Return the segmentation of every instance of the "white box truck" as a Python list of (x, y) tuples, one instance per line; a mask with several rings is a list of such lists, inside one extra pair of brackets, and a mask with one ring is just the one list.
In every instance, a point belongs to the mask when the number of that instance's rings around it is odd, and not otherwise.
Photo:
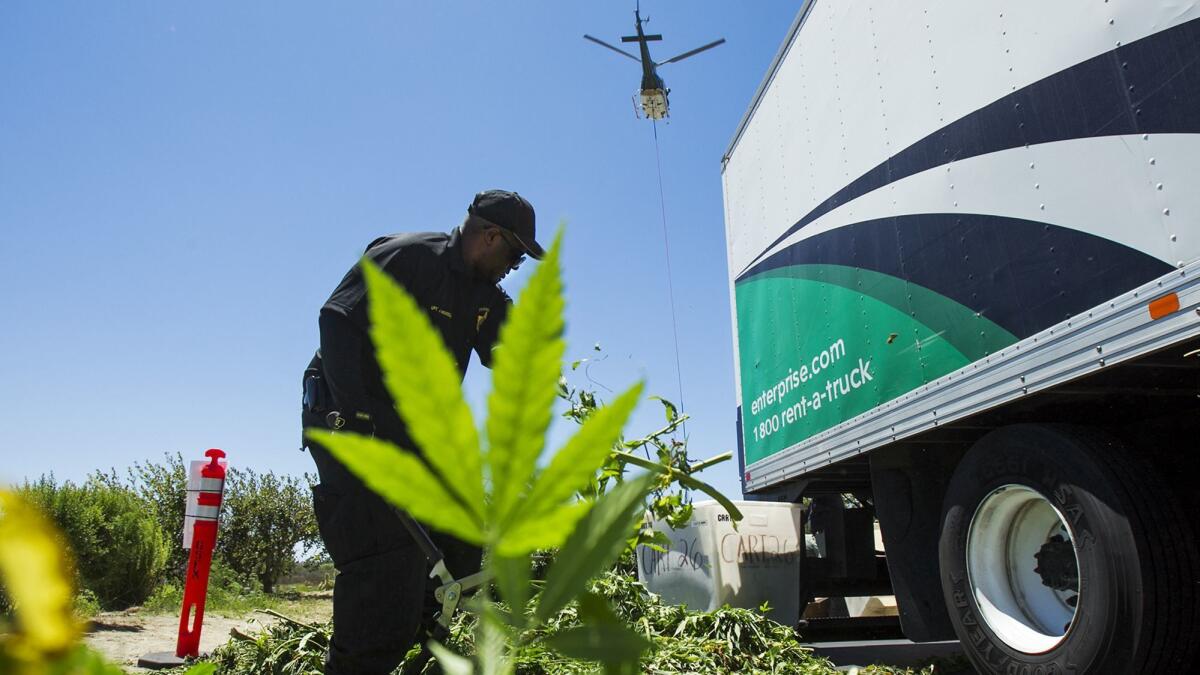
[[(823, 557), (802, 556), (801, 598), (896, 594), (902, 631), (915, 642), (958, 638), (978, 671), (988, 673), (1190, 672), (1200, 641), (1200, 567), (1195, 524), (1200, 414), (1200, 3), (1195, 0), (925, 0), (920, 2), (806, 1), (722, 159), (743, 484), (746, 499), (811, 502), (806, 527), (826, 543)], [(887, 553), (876, 552), (870, 532), (877, 520)]]

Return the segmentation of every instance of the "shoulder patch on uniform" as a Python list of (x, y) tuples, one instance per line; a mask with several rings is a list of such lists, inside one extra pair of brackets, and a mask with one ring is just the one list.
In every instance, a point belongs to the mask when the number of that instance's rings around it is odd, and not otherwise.
[(486, 307), (480, 307), (477, 313), (477, 320), (476, 327), (478, 333), (483, 323), (487, 318), (490, 312), (490, 308)]

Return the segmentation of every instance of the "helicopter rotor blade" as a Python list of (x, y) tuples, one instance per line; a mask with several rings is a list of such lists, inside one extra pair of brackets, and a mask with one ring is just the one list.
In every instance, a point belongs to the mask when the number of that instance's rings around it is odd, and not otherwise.
[(585, 34), (583, 38), (614, 51), (622, 55), (632, 59), (640, 63), (641, 59), (623, 50), (592, 36)]
[(713, 42), (700, 47), (681, 54), (664, 61), (658, 63), (655, 65), (664, 65), (679, 61), (704, 51), (720, 45), (724, 43), (726, 39), (722, 38)]

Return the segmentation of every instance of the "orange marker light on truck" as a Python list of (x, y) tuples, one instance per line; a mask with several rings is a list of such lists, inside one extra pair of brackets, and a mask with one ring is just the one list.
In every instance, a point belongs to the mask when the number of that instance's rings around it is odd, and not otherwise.
[(1175, 312), (1179, 310), (1180, 306), (1179, 299), (1176, 293), (1171, 293), (1151, 301), (1148, 306), (1151, 320), (1157, 320)]

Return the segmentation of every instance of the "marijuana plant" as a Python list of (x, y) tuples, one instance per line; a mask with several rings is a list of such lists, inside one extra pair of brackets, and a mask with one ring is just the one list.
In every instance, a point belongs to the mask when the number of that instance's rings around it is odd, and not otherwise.
[[(472, 662), (435, 644), (431, 646), (447, 673), (511, 673), (511, 650), (521, 636), (577, 599), (583, 626), (556, 635), (549, 646), (567, 656), (602, 662), (610, 672), (632, 672), (650, 642), (617, 620), (605, 599), (584, 593), (587, 582), (612, 565), (635, 529), (656, 476), (651, 473), (628, 479), (602, 494), (586, 497), (597, 473), (607, 460), (643, 390), (639, 382), (588, 416), (574, 436), (539, 468), (557, 393), (564, 350), (564, 304), (559, 267), (561, 230), (502, 327), (493, 365), (493, 386), (484, 433), (479, 434), (461, 391), (460, 377), (452, 358), (422, 310), (398, 284), (367, 260), (362, 263), (368, 291), (371, 335), (385, 383), (418, 448), (399, 448), (386, 441), (356, 434), (309, 430), (309, 434), (383, 498), (427, 525), (485, 548), (486, 565), (508, 610), (495, 603), (487, 591), (474, 608), (480, 616), (476, 661)], [(530, 578), (531, 553), (556, 546), (559, 550), (537, 597), (532, 596)]]

